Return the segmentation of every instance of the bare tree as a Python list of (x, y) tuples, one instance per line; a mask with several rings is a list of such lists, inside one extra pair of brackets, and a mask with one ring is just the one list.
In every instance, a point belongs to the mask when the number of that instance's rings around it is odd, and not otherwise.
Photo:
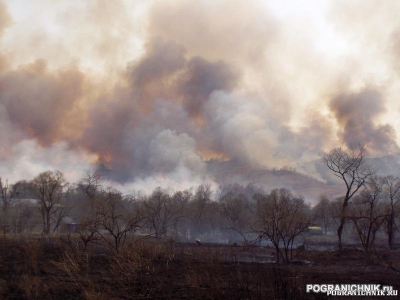
[(223, 219), (223, 229), (231, 230), (242, 237), (245, 243), (247, 243), (248, 239), (246, 235), (250, 231), (252, 223), (252, 219), (249, 199), (243, 194), (236, 194), (233, 192), (228, 192), (219, 200), (220, 208), (220, 213)]
[(13, 205), (13, 213), (12, 217), (13, 221), (11, 222), (14, 233), (31, 233), (35, 228), (40, 226), (41, 222), (41, 218), (38, 213), (37, 204), (32, 202), (28, 199), (18, 199)]
[(370, 167), (366, 165), (365, 160), (366, 151), (364, 146), (360, 146), (356, 149), (346, 151), (341, 148), (334, 148), (328, 153), (321, 156), (322, 160), (333, 173), (337, 177), (341, 179), (345, 185), (345, 193), (342, 204), (340, 214), (340, 222), (337, 230), (339, 250), (342, 250), (342, 234), (346, 219), (346, 212), (351, 199), (365, 184), (368, 178), (375, 173)]
[(9, 229), (9, 216), (10, 208), (17, 198), (16, 197), (18, 194), (18, 183), (10, 186), (7, 179), (4, 183), (0, 177), (0, 192), (1, 196), (2, 212), (2, 223), (3, 235), (5, 236), (7, 232)]
[(350, 208), (349, 214), (349, 218), (353, 223), (365, 253), (368, 255), (371, 249), (374, 245), (376, 234), (380, 227), (385, 217), (385, 211), (382, 204), (383, 196), (383, 179), (378, 177), (375, 176), (371, 177), (364, 190), (360, 194), (356, 196)]
[(385, 218), (385, 231), (387, 235), (388, 239), (388, 245), (390, 249), (393, 249), (393, 245), (395, 237), (396, 229), (397, 227), (396, 220), (400, 214), (400, 179), (392, 176), (388, 176), (384, 178), (385, 187), (384, 187), (386, 194), (387, 200), (388, 200), (385, 204), (386, 215)]
[(336, 198), (330, 202), (330, 214), (332, 225), (332, 227), (337, 229), (340, 223), (340, 218), (342, 206), (343, 198)]
[(143, 215), (146, 225), (151, 231), (157, 239), (158, 239), (167, 234), (168, 229), (172, 227), (183, 215), (184, 202), (180, 201), (179, 197), (172, 197), (164, 190), (159, 187), (153, 191), (151, 196), (143, 203), (144, 207)]
[(61, 202), (63, 196), (63, 192), (66, 181), (63, 175), (60, 171), (51, 172), (53, 171), (48, 171), (39, 174), (31, 182), (33, 191), (38, 199), (43, 223), (43, 234), (50, 234), (52, 219), (62, 207)]
[(210, 223), (206, 224), (206, 220), (210, 218), (211, 211), (211, 197), (213, 192), (210, 184), (202, 184), (197, 188), (192, 200), (190, 204), (190, 218), (192, 222), (192, 230), (195, 236), (202, 234), (206, 230), (206, 226), (210, 225)]
[(102, 185), (101, 180), (102, 182), (102, 177), (100, 173), (98, 172), (94, 172), (86, 171), (83, 177), (79, 180), (78, 184), (78, 188), (84, 193), (89, 200), (91, 200), (95, 198), (99, 191)]
[[(277, 190), (273, 190), (268, 196), (258, 195), (257, 198), (257, 221), (255, 230), (261, 238), (266, 238), (271, 241), (275, 248), (277, 261), (278, 263), (281, 257), (285, 262), (289, 262), (293, 257), (293, 252), (294, 240), (311, 225), (310, 213), (302, 198), (295, 198), (289, 190), (285, 189), (281, 189)], [(283, 246), (283, 250), (282, 252), (281, 246)]]
[(114, 250), (115, 252), (119, 253), (125, 242), (129, 233), (138, 228), (142, 217), (140, 212), (135, 210), (130, 207), (132, 203), (123, 197), (122, 193), (112, 188), (108, 188), (102, 192), (101, 201), (97, 202), (96, 211), (97, 209), (96, 217), (99, 225), (98, 229), (98, 233), (109, 248)]
[(190, 221), (188, 213), (189, 204), (193, 196), (191, 189), (187, 189), (183, 191), (179, 191), (175, 192), (172, 196), (174, 203), (178, 204), (181, 208), (181, 212), (173, 219), (172, 226), (175, 236), (180, 237), (186, 240), (188, 239), (188, 235), (189, 231)]
[(77, 185), (77, 190), (78, 194), (76, 198), (80, 202), (76, 204), (76, 208), (79, 210), (76, 214), (78, 225), (76, 229), (76, 232), (84, 246), (85, 252), (90, 243), (97, 243), (101, 238), (99, 231), (101, 221), (98, 215), (98, 209), (102, 200), (101, 198), (102, 190), (102, 175), (98, 172), (94, 172), (86, 171), (83, 177), (79, 181)]
[(321, 195), (319, 199), (319, 202), (314, 206), (313, 211), (314, 218), (315, 222), (323, 228), (325, 235), (327, 232), (329, 227), (330, 228), (332, 224), (332, 207), (331, 203), (325, 195)]

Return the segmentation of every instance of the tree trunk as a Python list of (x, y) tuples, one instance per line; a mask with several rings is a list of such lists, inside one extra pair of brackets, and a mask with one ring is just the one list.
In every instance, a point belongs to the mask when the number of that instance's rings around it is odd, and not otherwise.
[(343, 202), (340, 218), (340, 224), (337, 230), (338, 238), (338, 245), (339, 251), (342, 251), (342, 234), (344, 226), (346, 219), (346, 210), (348, 205), (349, 197), (349, 191), (347, 191), (346, 195)]
[(51, 224), (50, 216), (50, 212), (47, 212), (46, 215), (44, 230), (44, 234), (48, 235), (50, 232), (50, 222)]
[(275, 246), (276, 250), (276, 263), (279, 263), (280, 261), (280, 255), (279, 246), (277, 245)]
[(389, 249), (393, 249), (394, 232), (393, 228), (394, 229), (393, 222), (394, 224), (394, 219), (393, 215), (390, 215), (387, 226), (388, 239), (388, 243)]
[(344, 226), (345, 220), (345, 219), (344, 215), (342, 215), (340, 220), (340, 224), (337, 230), (338, 240), (338, 245), (339, 251), (342, 251), (342, 234)]

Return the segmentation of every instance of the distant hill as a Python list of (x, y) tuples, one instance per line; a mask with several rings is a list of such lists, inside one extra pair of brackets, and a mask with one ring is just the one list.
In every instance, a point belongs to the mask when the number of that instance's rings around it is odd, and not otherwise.
[[(211, 160), (207, 162), (207, 169), (214, 177), (215, 182), (221, 185), (227, 185), (237, 183), (244, 185), (251, 183), (262, 188), (267, 191), (277, 188), (287, 188), (291, 190), (294, 195), (303, 195), (308, 202), (315, 203), (321, 195), (325, 195), (330, 198), (340, 197), (344, 192), (344, 188), (341, 181), (336, 178), (327, 168), (322, 162), (317, 160), (308, 164), (311, 169), (315, 170), (313, 174), (308, 176), (293, 169), (270, 169), (260, 166), (250, 166), (247, 164), (232, 160), (231, 161)], [(373, 166), (381, 176), (391, 175), (400, 177), (400, 154), (396, 154), (366, 159), (367, 163)]]
[(277, 188), (287, 188), (291, 190), (294, 195), (303, 195), (307, 201), (313, 203), (323, 194), (329, 197), (335, 197), (340, 196), (342, 189), (341, 185), (332, 184), (328, 184), (309, 176), (299, 173), (294, 170), (286, 169), (272, 170), (262, 167), (254, 167), (234, 161), (224, 161), (212, 160), (207, 163), (208, 172), (214, 175), (214, 180), (220, 185), (227, 185), (237, 183), (245, 185), (252, 183), (262, 188), (267, 191)]

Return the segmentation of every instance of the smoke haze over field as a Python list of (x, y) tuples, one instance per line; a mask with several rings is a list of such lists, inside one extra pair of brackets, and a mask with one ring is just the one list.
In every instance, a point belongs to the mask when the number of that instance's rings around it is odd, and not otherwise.
[(113, 181), (129, 188), (149, 190), (159, 185), (182, 188), (216, 179), (208, 171), (206, 161), (212, 159), (233, 160), (250, 167), (280, 168), (286, 166), (323, 178), (316, 167), (304, 167), (319, 158), (319, 153), (337, 146), (351, 147), (359, 143), (365, 144), (371, 156), (382, 156), (399, 153), (400, 103), (399, 57), (400, 49), (400, 23), (396, 17), (400, 5), (399, 1), (306, 1), (258, 1), (246, 2), (237, 0), (197, 1), (92, 0), (88, 1), (0, 0), (0, 176), (11, 180), (30, 179), (42, 170), (59, 169), (71, 180), (76, 180), (85, 169), (100, 169)]

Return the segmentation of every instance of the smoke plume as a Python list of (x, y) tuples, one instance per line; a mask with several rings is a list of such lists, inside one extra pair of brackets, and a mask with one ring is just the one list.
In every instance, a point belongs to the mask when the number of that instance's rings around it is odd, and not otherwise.
[(395, 140), (395, 130), (390, 124), (375, 124), (374, 122), (378, 116), (382, 114), (385, 110), (384, 105), (384, 101), (381, 94), (375, 90), (365, 90), (355, 94), (343, 94), (338, 96), (331, 100), (330, 107), (334, 113), (342, 129), (340, 136), (348, 147), (352, 149), (360, 145), (365, 145), (371, 153), (378, 154), (397, 153), (399, 148)]
[(207, 166), (210, 159), (235, 161), (250, 168), (273, 168), (292, 167), (318, 177), (318, 170), (309, 166), (331, 147), (365, 144), (371, 155), (379, 156), (399, 152), (397, 129), (400, 125), (397, 99), (400, 92), (398, 58), (399, 43), (398, 24), (391, 18), (384, 18), (397, 4), (381, 6), (372, 18), (376, 2), (351, 2), (313, 3), (313, 9), (296, 6), (296, 1), (289, 1), (285, 7), (277, 3), (230, 1), (116, 1), (57, 1), (39, 0), (37, 6), (30, 1), (3, 0), (0, 4), (0, 147), (1, 176), (11, 180), (29, 179), (44, 169), (59, 169), (74, 178), (86, 169), (99, 170), (115, 183), (130, 189), (150, 189), (158, 185), (182, 188), (216, 179)]

